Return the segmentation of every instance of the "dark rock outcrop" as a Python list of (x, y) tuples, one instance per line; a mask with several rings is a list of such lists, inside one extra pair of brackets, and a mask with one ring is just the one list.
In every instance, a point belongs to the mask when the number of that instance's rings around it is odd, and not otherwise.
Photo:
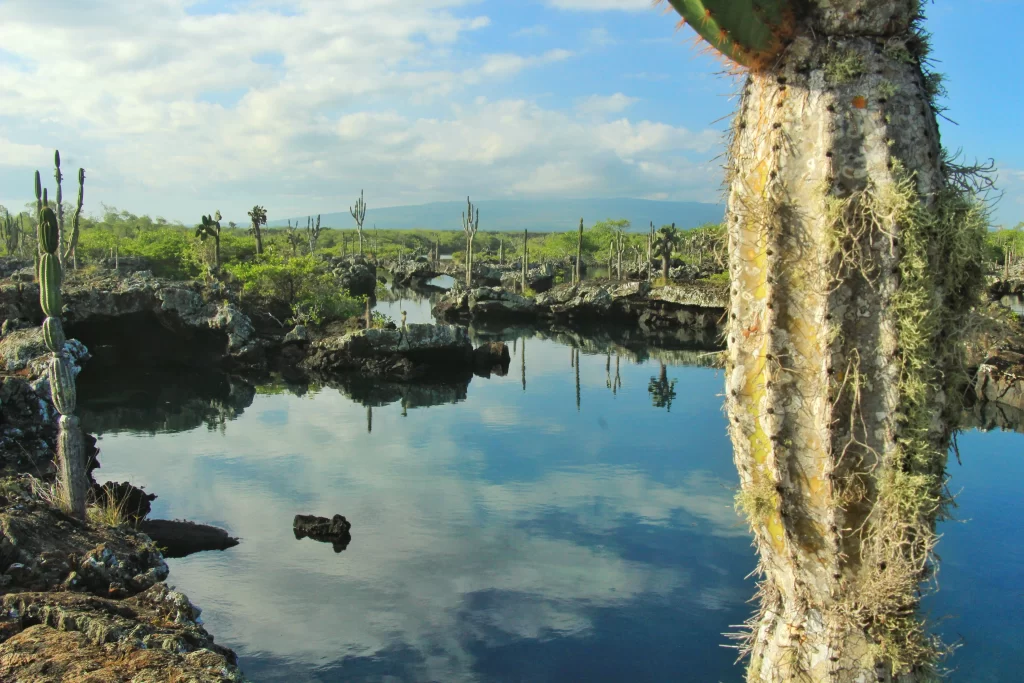
[[(230, 299), (226, 290), (218, 284), (210, 287), (197, 283), (172, 282), (137, 274), (123, 278), (114, 276), (86, 280), (70, 278), (64, 287), (65, 314), (64, 320), (67, 336), (81, 341), (96, 354), (133, 357), (141, 354), (147, 359), (160, 359), (165, 363), (177, 359), (190, 364), (227, 361), (246, 366), (260, 362), (262, 352), (251, 321)], [(39, 304), (39, 288), (37, 283), (0, 284), (0, 320), (24, 320), (33, 327), (39, 325), (43, 317)]]
[(143, 520), (139, 526), (139, 530), (149, 536), (161, 549), (162, 554), (168, 558), (181, 558), (198, 552), (214, 550), (224, 550), (238, 545), (238, 539), (230, 536), (225, 530), (213, 526), (182, 520)]
[(376, 290), (377, 280), (377, 268), (362, 255), (351, 255), (339, 258), (327, 258), (331, 270), (340, 280), (342, 285), (354, 296), (372, 296)]
[(452, 325), (410, 324), (403, 328), (393, 330), (376, 328), (362, 330), (341, 336), (331, 336), (317, 340), (311, 345), (310, 354), (299, 364), (302, 369), (318, 374), (329, 375), (333, 373), (357, 371), (367, 375), (406, 379), (421, 376), (429, 370), (458, 370), (471, 366), (472, 346), (466, 328)]
[(439, 299), (432, 310), (438, 319), (476, 323), (491, 320), (599, 322), (607, 324), (628, 324), (637, 326), (648, 336), (657, 336), (681, 329), (691, 330), (692, 336), (713, 337), (728, 305), (727, 288), (707, 283), (674, 284), (654, 288), (648, 282), (585, 281), (574, 285), (559, 285), (533, 299), (498, 288), (478, 288), (467, 291), (454, 291)]
[(492, 373), (501, 376), (506, 376), (511, 360), (510, 352), (507, 345), (502, 341), (493, 341), (482, 344), (474, 350), (475, 372), (479, 375), (489, 377)]

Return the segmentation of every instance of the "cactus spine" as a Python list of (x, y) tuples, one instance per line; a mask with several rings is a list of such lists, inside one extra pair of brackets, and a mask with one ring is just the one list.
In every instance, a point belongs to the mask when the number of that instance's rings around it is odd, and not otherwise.
[[(44, 342), (52, 354), (48, 370), (52, 401), (60, 416), (58, 424), (58, 486), (60, 503), (67, 513), (81, 520), (85, 520), (88, 479), (86, 470), (84, 440), (78, 418), (73, 415), (76, 405), (76, 386), (69, 359), (65, 355), (65, 336), (60, 318), (62, 310), (61, 284), (62, 280), (62, 268), (60, 260), (60, 188), (59, 151), (55, 155), (58, 207), (57, 214), (47, 205), (45, 188), (41, 190), (39, 172), (35, 173), (35, 189), (39, 211), (38, 240), (41, 256), (39, 260), (40, 304), (46, 316), (42, 326)], [(80, 212), (83, 193), (84, 172), (80, 170), (79, 206), (76, 216)]]

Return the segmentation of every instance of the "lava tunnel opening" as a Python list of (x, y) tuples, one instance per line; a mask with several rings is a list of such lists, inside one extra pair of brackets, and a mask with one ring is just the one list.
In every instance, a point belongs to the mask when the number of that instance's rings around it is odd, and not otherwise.
[(66, 326), (66, 337), (81, 340), (93, 357), (85, 364), (90, 368), (113, 366), (123, 369), (127, 367), (160, 368), (186, 368), (209, 367), (216, 365), (223, 359), (228, 345), (227, 335), (222, 331), (185, 326), (176, 321), (149, 311), (113, 316), (95, 316)]

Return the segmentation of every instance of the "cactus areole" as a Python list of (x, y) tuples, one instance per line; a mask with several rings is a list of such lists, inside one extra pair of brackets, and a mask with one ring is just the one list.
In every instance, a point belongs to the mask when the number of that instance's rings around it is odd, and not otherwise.
[(921, 586), (934, 572), (935, 522), (949, 500), (944, 489), (946, 457), (963, 384), (961, 335), (982, 283), (980, 264), (987, 213), (971, 192), (971, 171), (953, 163), (940, 145), (934, 102), (940, 80), (925, 67), (927, 41), (918, 0), (670, 0), (689, 26), (747, 77), (730, 136), (726, 172), (731, 302), (727, 334), (726, 404), (741, 489), (736, 504), (748, 517), (760, 558), (759, 611), (736, 637), (749, 662), (747, 681), (919, 681), (933, 677), (943, 651), (917, 613)]

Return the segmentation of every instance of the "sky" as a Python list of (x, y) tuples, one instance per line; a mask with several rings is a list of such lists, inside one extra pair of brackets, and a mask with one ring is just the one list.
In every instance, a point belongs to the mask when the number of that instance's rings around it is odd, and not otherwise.
[[(102, 205), (190, 224), (215, 210), (242, 224), (253, 204), (265, 205), (270, 219), (347, 210), (362, 189), (369, 209), (434, 201), (552, 197), (623, 197), (720, 202), (724, 135), (740, 83), (692, 46), (690, 29), (676, 30), (677, 16), (644, 0), (79, 0), (0, 0), (0, 204), (19, 209), (32, 197), (32, 171), (39, 169), (52, 188), (52, 150), (61, 150), (66, 196), (75, 194), (77, 167), (86, 168), (85, 212), (98, 215)], [(995, 159), (1004, 196), (994, 209), (994, 223), (1012, 225), (1024, 220), (1024, 144), (1020, 130), (1024, 91), (1019, 74), (1020, 54), (1012, 37), (1024, 34), (1024, 0), (971, 0), (969, 13), (959, 1), (939, 0), (926, 6), (937, 68), (948, 76), (943, 144), (971, 159)]]

